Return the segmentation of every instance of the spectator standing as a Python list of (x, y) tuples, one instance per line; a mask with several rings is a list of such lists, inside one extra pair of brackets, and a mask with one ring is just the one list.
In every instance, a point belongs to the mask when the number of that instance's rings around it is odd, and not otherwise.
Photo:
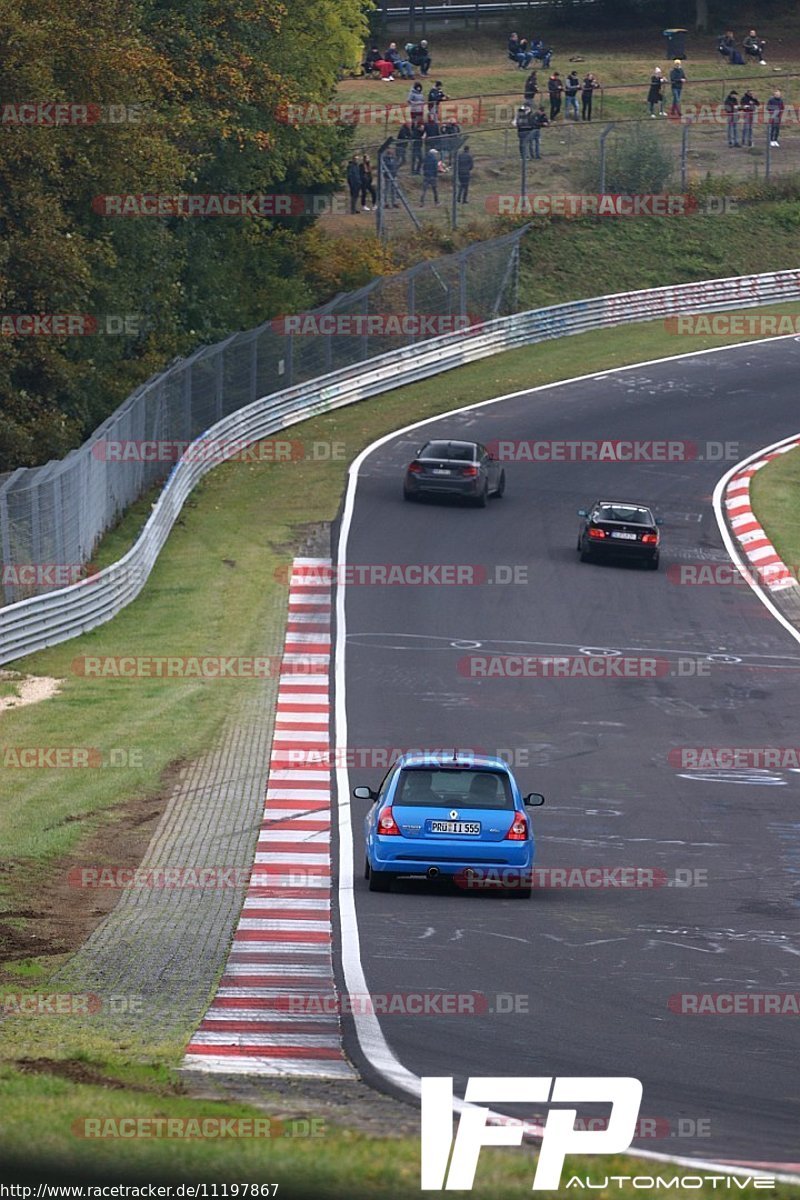
[(548, 90), (550, 102), (550, 122), (554, 121), (561, 110), (562, 97), (564, 90), (564, 85), (561, 79), (559, 72), (555, 71), (548, 80)]
[(687, 78), (682, 66), (680, 59), (675, 59), (669, 76), (672, 94), (672, 104), (670, 112), (673, 116), (681, 116), (681, 99), (683, 86), (687, 82)]
[(474, 159), (466, 142), (457, 155), (457, 180), (458, 184), (457, 195), (457, 203), (468, 203), (468, 193), (471, 176), (474, 166)]
[(581, 86), (579, 76), (573, 66), (565, 81), (564, 86), (565, 105), (564, 110), (565, 120), (569, 118), (572, 112), (575, 121), (579, 120), (577, 96)]
[(360, 174), (360, 183), (361, 203), (362, 211), (370, 211), (370, 207), (366, 203), (367, 193), (370, 197), (374, 208), (377, 199), (376, 190), (374, 184), (371, 163), (368, 155), (364, 155), (359, 166)]
[(421, 173), (423, 163), (425, 148), (425, 127), (424, 123), (421, 119), (412, 125), (411, 134), (412, 159), (411, 166), (411, 172), (416, 175)]
[(439, 152), (435, 149), (428, 149), (423, 162), (422, 172), (423, 178), (420, 202), (420, 207), (424, 206), (427, 190), (432, 190), (435, 205), (439, 206), (438, 190), (439, 164), (440, 166)]
[(393, 146), (389, 146), (384, 152), (382, 157), (383, 173), (383, 180), (386, 186), (386, 197), (385, 206), (399, 208), (399, 196), (396, 181), (399, 165)]
[(441, 153), (441, 128), (439, 122), (430, 118), (424, 123), (426, 150), (435, 149)]
[(781, 91), (777, 88), (767, 102), (766, 107), (769, 118), (769, 139), (771, 147), (779, 148), (780, 127), (785, 105), (783, 100)]
[(595, 74), (590, 72), (583, 79), (581, 91), (582, 109), (581, 114), (582, 120), (591, 121), (592, 115), (593, 94), (600, 86)]
[(767, 42), (758, 36), (755, 29), (751, 29), (747, 37), (744, 38), (743, 45), (746, 53), (749, 57), (754, 58), (762, 65), (767, 65), (763, 57), (763, 50)]
[(410, 110), (410, 117), (412, 124), (419, 120), (424, 118), (425, 106), (425, 99), (422, 84), (418, 82), (414, 83), (408, 94), (407, 100)]
[(438, 122), (440, 111), (440, 104), (449, 98), (443, 90), (441, 81), (436, 81), (434, 87), (429, 90), (428, 97), (428, 117)]
[(760, 102), (749, 89), (741, 96), (740, 105), (742, 116), (742, 147), (753, 146), (753, 126), (756, 111), (760, 104)]
[(655, 107), (658, 105), (660, 115), (665, 116), (663, 91), (665, 82), (661, 68), (656, 66), (650, 80), (650, 85), (647, 98), (651, 118), (656, 116)]
[(531, 109), (524, 105), (519, 107), (513, 121), (517, 133), (519, 153), (521, 159), (531, 155), (531, 136), (533, 125)]
[(406, 49), (409, 61), (415, 66), (419, 66), (422, 76), (427, 76), (432, 61), (428, 48), (428, 41), (424, 39), (417, 44), (407, 44)]
[(396, 43), (392, 42), (384, 55), (384, 59), (392, 63), (394, 73), (398, 73), (402, 78), (414, 78), (414, 72), (413, 65), (401, 55), (397, 48)]
[(544, 106), (540, 105), (537, 111), (533, 113), (532, 121), (531, 144), (533, 151), (532, 157), (537, 160), (541, 158), (540, 145), (541, 132), (543, 128), (547, 127), (550, 123), (545, 112)]
[(350, 194), (350, 209), (351, 215), (357, 214), (358, 208), (358, 201), (361, 188), (361, 174), (358, 162), (355, 155), (349, 159), (346, 174), (346, 178), (348, 187)]
[(532, 107), (535, 96), (538, 94), (537, 74), (537, 70), (533, 69), (526, 79), (524, 86), (524, 103)]
[(739, 143), (738, 138), (738, 126), (740, 106), (737, 90), (731, 90), (726, 97), (723, 103), (724, 110), (726, 114), (727, 122), (728, 147), (738, 147)]
[(398, 167), (403, 167), (405, 164), (408, 148), (410, 144), (412, 135), (411, 131), (412, 127), (410, 122), (406, 121), (400, 128), (397, 135), (396, 148)]

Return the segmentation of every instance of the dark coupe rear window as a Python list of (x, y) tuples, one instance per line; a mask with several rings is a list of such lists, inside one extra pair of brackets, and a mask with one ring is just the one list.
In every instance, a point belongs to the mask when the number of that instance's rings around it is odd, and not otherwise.
[(474, 461), (474, 445), (457, 442), (431, 441), (424, 446), (419, 456), (421, 458), (433, 458), (449, 460), (470, 462)]
[(403, 806), (416, 806), (472, 808), (512, 809), (514, 805), (507, 775), (498, 772), (467, 769), (441, 769), (425, 770), (409, 768), (402, 771), (393, 804)]
[(653, 518), (651, 512), (647, 509), (634, 506), (616, 505), (601, 505), (595, 510), (594, 516), (596, 520), (615, 521), (621, 521), (636, 524), (653, 525)]

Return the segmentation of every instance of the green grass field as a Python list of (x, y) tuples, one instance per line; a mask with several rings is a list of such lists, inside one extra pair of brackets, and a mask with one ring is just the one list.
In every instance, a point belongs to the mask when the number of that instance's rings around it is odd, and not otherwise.
[[(556, 194), (597, 190), (598, 184), (585, 176), (586, 162), (597, 158), (599, 135), (609, 122), (617, 123), (608, 146), (630, 137), (639, 123), (658, 134), (674, 168), (667, 190), (680, 191), (681, 123), (650, 118), (645, 98), (655, 65), (667, 75), (671, 66), (660, 31), (616, 33), (563, 28), (549, 39), (557, 49), (550, 70), (538, 68), (538, 87), (544, 93), (552, 69), (567, 77), (573, 57), (580, 78), (592, 70), (603, 87), (595, 96), (592, 124), (564, 120), (563, 112), (542, 135), (542, 160), (528, 165), (527, 191)], [(781, 87), (787, 105), (780, 151), (771, 152), (771, 176), (800, 172), (800, 136), (796, 108), (800, 101), (800, 37), (788, 21), (783, 28), (764, 30), (770, 41), (766, 68), (755, 63), (731, 68), (715, 50), (715, 37), (690, 36), (682, 110), (696, 118), (689, 135), (686, 178), (689, 189), (700, 186), (711, 176), (732, 186), (765, 177), (766, 129), (756, 123), (753, 148), (728, 149), (725, 119), (718, 109), (731, 86), (741, 93), (749, 86), (764, 106), (775, 87)], [(459, 120), (475, 160), (469, 205), (459, 208), (459, 222), (491, 226), (497, 196), (520, 192), (520, 169), (516, 134), (511, 123), (528, 72), (517, 69), (505, 56), (506, 31), (450, 29), (429, 37), (434, 62), (428, 77), (422, 80), (425, 93), (437, 78), (453, 102), (445, 114)], [(356, 121), (355, 150), (375, 156), (381, 142), (400, 127), (411, 82), (396, 77), (394, 82), (346, 78), (339, 84), (338, 102), (362, 107)], [(418, 210), (420, 183), (405, 166), (398, 177), (419, 220), (435, 229), (449, 229), (452, 180), (447, 175), (441, 180), (441, 207)], [(340, 234), (371, 225), (370, 213), (349, 218), (339, 209), (322, 220), (326, 227)], [(413, 227), (405, 211), (386, 210), (387, 228), (392, 239), (413, 236)], [(408, 40), (398, 27), (390, 35), (401, 46)], [(385, 120), (368, 106), (388, 106)], [(520, 13), (516, 27), (524, 34), (524, 17)]]

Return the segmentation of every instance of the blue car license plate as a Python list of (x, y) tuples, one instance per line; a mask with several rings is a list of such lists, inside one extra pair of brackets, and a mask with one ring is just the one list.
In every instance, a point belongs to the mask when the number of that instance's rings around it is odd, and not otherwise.
[(428, 832), (436, 834), (463, 835), (479, 835), (481, 831), (481, 824), (478, 822), (473, 822), (446, 820), (432, 820), (426, 823)]

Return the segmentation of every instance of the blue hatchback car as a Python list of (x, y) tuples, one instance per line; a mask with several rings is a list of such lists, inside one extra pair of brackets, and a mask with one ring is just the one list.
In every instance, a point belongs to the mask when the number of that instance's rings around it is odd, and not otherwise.
[(389, 891), (393, 879), (400, 875), (423, 876), (432, 879), (444, 874), (462, 880), (476, 876), (509, 881), (516, 895), (529, 897), (536, 842), (527, 808), (544, 804), (544, 797), (537, 792), (523, 797), (508, 765), (501, 758), (473, 755), (458, 757), (406, 754), (395, 760), (377, 792), (367, 787), (353, 788), (355, 798), (374, 801), (364, 823), (366, 850), (365, 873), (371, 891)]

